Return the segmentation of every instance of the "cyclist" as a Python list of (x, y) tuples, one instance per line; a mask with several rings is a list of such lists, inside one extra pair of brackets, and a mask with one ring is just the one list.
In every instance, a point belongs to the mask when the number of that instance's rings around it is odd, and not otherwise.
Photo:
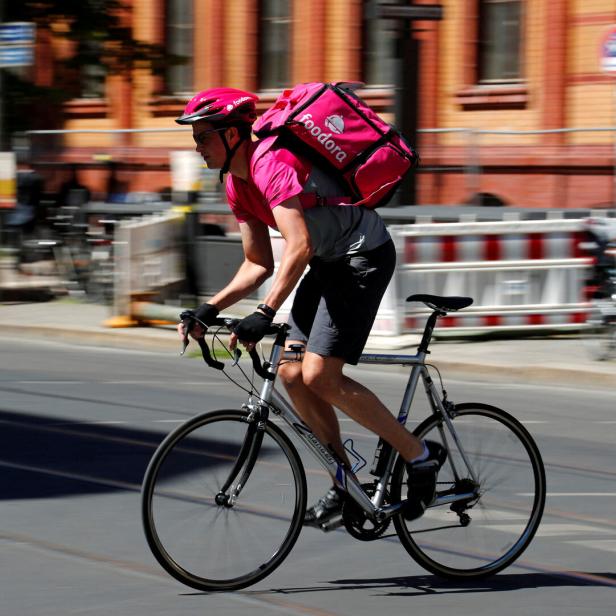
[[(251, 138), (258, 97), (249, 92), (228, 88), (218, 88), (199, 92), (188, 103), (177, 123), (192, 126), (196, 149), (210, 168), (220, 169), (220, 181), (228, 173), (226, 188), (228, 203), (239, 224), (245, 258), (231, 282), (196, 310), (196, 316), (208, 325), (222, 311), (256, 290), (275, 271), (269, 228), (277, 229), (285, 240), (285, 248), (271, 288), (253, 313), (241, 320), (231, 336), (232, 349), (239, 343), (250, 349), (263, 338), (282, 303), (290, 295), (308, 265), (309, 269), (298, 286), (290, 314), (288, 344), (305, 344), (304, 362), (290, 362), (280, 365), (279, 375), (298, 411), (316, 435), (349, 467), (334, 406), (393, 446), (408, 463), (409, 485), (417, 497), (404, 513), (408, 518), (419, 517), (435, 495), (436, 475), (447, 454), (437, 442), (421, 442), (401, 426), (373, 392), (343, 373), (344, 364), (357, 364), (373, 324), (381, 299), (395, 269), (395, 248), (381, 217), (375, 211), (351, 205), (340, 182), (307, 160), (282, 147), (274, 137), (255, 142)], [(320, 527), (340, 516), (344, 496), (334, 480), (334, 487), (306, 512), (305, 524)], [(197, 327), (190, 332), (195, 339), (204, 335), (203, 328)], [(177, 328), (181, 336), (185, 335), (182, 325)]]

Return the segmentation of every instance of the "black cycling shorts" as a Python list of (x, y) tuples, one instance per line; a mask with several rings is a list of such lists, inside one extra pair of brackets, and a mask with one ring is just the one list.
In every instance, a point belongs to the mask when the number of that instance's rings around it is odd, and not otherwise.
[(315, 257), (310, 261), (310, 268), (298, 286), (288, 322), (291, 327), (287, 340), (295, 340), (305, 343), (307, 351), (327, 357), (338, 357), (353, 365), (357, 364), (372, 328), (382, 298), (395, 269), (396, 255), (393, 241), (389, 240), (384, 244), (370, 251), (345, 257), (337, 261), (327, 262)]

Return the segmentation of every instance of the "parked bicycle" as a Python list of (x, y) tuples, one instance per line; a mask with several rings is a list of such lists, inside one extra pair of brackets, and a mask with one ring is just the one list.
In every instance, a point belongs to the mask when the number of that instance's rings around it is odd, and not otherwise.
[(616, 221), (611, 219), (591, 218), (586, 220), (584, 226), (587, 236), (587, 241), (582, 242), (580, 246), (592, 259), (588, 277), (585, 282), (585, 293), (590, 305), (587, 321), (586, 343), (593, 358), (599, 360), (606, 360), (616, 357)]
[[(479, 578), (491, 575), (513, 563), (530, 544), (540, 523), (546, 498), (546, 480), (541, 455), (531, 435), (514, 417), (499, 408), (483, 403), (453, 404), (441, 383), (440, 392), (430, 374), (426, 359), (437, 318), (471, 305), (472, 298), (413, 295), (406, 300), (423, 302), (432, 309), (416, 355), (364, 354), (361, 363), (410, 366), (410, 372), (397, 420), (405, 425), (420, 378), (423, 383), (432, 412), (413, 432), (418, 438), (436, 440), (449, 450), (447, 460), (439, 473), (435, 498), (421, 518), (408, 522), (404, 516), (405, 507), (412, 503), (413, 493), (407, 495), (406, 465), (396, 451), (380, 440), (371, 470), (374, 479), (364, 483), (324, 444), (320, 442), (274, 385), (280, 361), (301, 361), (302, 345), (285, 352), (287, 325), (273, 324), (270, 332), (275, 338), (268, 361), (262, 363), (256, 350), (250, 353), (255, 372), (264, 379), (259, 394), (252, 387), (242, 410), (221, 410), (200, 414), (177, 427), (159, 446), (147, 467), (142, 490), (142, 517), (147, 541), (158, 562), (170, 575), (186, 585), (201, 590), (234, 590), (250, 586), (273, 572), (289, 553), (301, 531), (306, 505), (306, 480), (304, 467), (294, 444), (280, 426), (290, 429), (347, 493), (341, 517), (345, 528), (354, 537), (365, 542), (383, 538), (392, 524), (401, 543), (415, 561), (432, 573), (449, 578)], [(225, 368), (212, 354), (204, 338), (199, 341), (205, 362), (216, 369)], [(219, 318), (218, 324), (231, 329), (237, 321)]]

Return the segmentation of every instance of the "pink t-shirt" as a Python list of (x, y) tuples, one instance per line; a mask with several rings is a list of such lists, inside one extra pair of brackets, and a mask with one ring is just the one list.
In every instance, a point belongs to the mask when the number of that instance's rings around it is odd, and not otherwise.
[[(275, 138), (267, 138), (268, 143), (258, 142), (251, 145), (250, 177), (245, 181), (230, 174), (227, 179), (226, 190), (228, 203), (238, 222), (245, 222), (252, 219), (258, 219), (274, 229), (276, 226), (272, 209), (287, 200), (302, 193), (311, 171), (311, 165), (306, 161), (301, 159), (288, 150), (274, 147)], [(254, 157), (258, 145), (260, 149)]]

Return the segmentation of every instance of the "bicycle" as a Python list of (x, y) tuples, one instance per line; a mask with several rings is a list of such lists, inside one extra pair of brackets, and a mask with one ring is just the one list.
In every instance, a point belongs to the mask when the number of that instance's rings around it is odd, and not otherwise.
[[(198, 415), (179, 426), (164, 439), (152, 457), (145, 474), (142, 492), (142, 519), (148, 544), (161, 566), (178, 581), (200, 590), (238, 590), (262, 580), (284, 561), (299, 536), (306, 507), (306, 479), (304, 467), (292, 441), (270, 416), (287, 425), (346, 492), (341, 518), (348, 533), (366, 542), (382, 538), (391, 523), (408, 554), (429, 572), (449, 578), (481, 578), (498, 572), (514, 562), (529, 545), (541, 521), (546, 495), (546, 477), (540, 453), (530, 434), (513, 416), (493, 406), (477, 403), (453, 404), (442, 385), (440, 394), (428, 371), (426, 359), (437, 318), (471, 305), (471, 298), (412, 295), (407, 301), (422, 301), (431, 308), (416, 355), (364, 354), (360, 362), (379, 365), (399, 364), (412, 367), (397, 419), (402, 425), (406, 423), (419, 380), (423, 381), (432, 412), (414, 431), (415, 436), (440, 441), (448, 450), (448, 457), (438, 476), (436, 496), (422, 517), (409, 523), (404, 517), (405, 506), (412, 502), (413, 494), (407, 498), (407, 478), (405, 461), (384, 441), (378, 443), (371, 472), (375, 479), (364, 484), (330, 449), (320, 442), (274, 385), (280, 361), (300, 361), (303, 345), (285, 351), (287, 325), (273, 323), (270, 334), (276, 336), (268, 360), (263, 363), (254, 348), (250, 354), (255, 371), (264, 379), (259, 395), (251, 394), (241, 410), (219, 410)], [(214, 368), (223, 369), (203, 338), (199, 341), (205, 362)], [(231, 329), (237, 321), (219, 318), (217, 324)]]
[(616, 292), (608, 298), (594, 299), (591, 303), (591, 308), (586, 322), (588, 327), (586, 337), (586, 344), (593, 359), (600, 361), (610, 360), (616, 357)]
[(587, 329), (585, 337), (585, 342), (592, 358), (601, 361), (616, 357), (616, 239), (613, 223), (606, 219), (591, 219), (585, 220), (586, 232), (589, 241), (580, 242), (579, 247), (591, 257), (591, 266), (584, 287), (584, 292), (589, 302), (590, 306), (586, 321)]

